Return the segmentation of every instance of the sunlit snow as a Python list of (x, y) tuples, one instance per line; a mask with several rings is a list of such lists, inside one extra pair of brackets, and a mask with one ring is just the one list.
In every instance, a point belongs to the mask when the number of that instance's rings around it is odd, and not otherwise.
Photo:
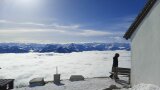
[(0, 69), (0, 78), (11, 78), (15, 79), (15, 86), (19, 86), (28, 85), (29, 80), (30, 80), (36, 77), (44, 77), (46, 81), (54, 80), (53, 79), (53, 74), (57, 73), (56, 72), (56, 65), (58, 68), (58, 73), (62, 74), (61, 75), (61, 79), (70, 79), (68, 78), (72, 75), (82, 75), (86, 78), (95, 77), (108, 76), (112, 66), (112, 59), (115, 53), (119, 53), (120, 55), (119, 62), (119, 66), (122, 67), (130, 67), (130, 51), (87, 51), (85, 52), (76, 52), (64, 54), (58, 53), (32, 53), (12, 54), (14, 53), (8, 54), (0, 54), (0, 67), (3, 69)]

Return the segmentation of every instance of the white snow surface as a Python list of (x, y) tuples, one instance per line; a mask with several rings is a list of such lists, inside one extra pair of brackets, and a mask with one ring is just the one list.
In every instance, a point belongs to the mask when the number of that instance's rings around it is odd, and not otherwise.
[(160, 90), (160, 87), (156, 86), (157, 85), (147, 84), (142, 83), (137, 85), (136, 85), (129, 89), (121, 89), (124, 90)]
[(119, 87), (123, 87), (122, 86), (116, 83), (112, 80), (108, 78), (92, 78), (90, 79), (85, 79), (85, 81), (78, 81), (72, 82), (68, 80), (60, 81), (65, 85), (58, 86), (52, 83), (49, 83), (44, 86), (39, 86), (31, 88), (32, 87), (17, 88), (13, 90), (102, 90), (107, 88), (111, 85), (115, 85)]
[(70, 79), (68, 78), (72, 75), (82, 75), (86, 78), (99, 77), (109, 76), (109, 73), (111, 70), (113, 59), (113, 57), (115, 53), (119, 53), (120, 55), (119, 62), (119, 66), (121, 67), (125, 67), (130, 68), (130, 51), (126, 51), (121, 50), (117, 51), (94, 51), (76, 52), (64, 54), (60, 53), (29, 53), (13, 54), (15, 53), (7, 54), (0, 54), (0, 67), (3, 69), (0, 69), (0, 79), (8, 78), (12, 78), (15, 79), (15, 86), (22, 87), (22, 86), (26, 86), (28, 85), (30, 80), (37, 77), (44, 77), (45, 81), (53, 81), (53, 74), (57, 73), (56, 72), (56, 67), (58, 67), (58, 73), (62, 74), (61, 75), (61, 79)]

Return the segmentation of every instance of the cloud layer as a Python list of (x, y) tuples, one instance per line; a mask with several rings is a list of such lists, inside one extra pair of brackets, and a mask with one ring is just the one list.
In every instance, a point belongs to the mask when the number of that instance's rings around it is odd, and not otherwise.
[(121, 30), (117, 30), (120, 29), (126, 29), (130, 24), (129, 20), (130, 16), (129, 18), (123, 18), (123, 22), (119, 23), (111, 24), (113, 25), (106, 27), (108, 28), (104, 30), (100, 30), (91, 28), (87, 28), (82, 25), (78, 24), (67, 25), (55, 23), (46, 24), (42, 23), (32, 22), (18, 22), (6, 20), (0, 20), (0, 38), (1, 42), (16, 42), (35, 43), (62, 43), (81, 42), (124, 42), (123, 38), (122, 40), (122, 35), (125, 33)]

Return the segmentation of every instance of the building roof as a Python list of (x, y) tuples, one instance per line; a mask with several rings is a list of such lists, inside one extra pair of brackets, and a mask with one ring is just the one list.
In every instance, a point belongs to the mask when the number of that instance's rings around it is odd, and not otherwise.
[(135, 20), (131, 25), (126, 33), (125, 32), (124, 38), (128, 40), (132, 35), (137, 28), (141, 23), (150, 11), (156, 2), (158, 0), (148, 0), (148, 1), (145, 6), (136, 18)]

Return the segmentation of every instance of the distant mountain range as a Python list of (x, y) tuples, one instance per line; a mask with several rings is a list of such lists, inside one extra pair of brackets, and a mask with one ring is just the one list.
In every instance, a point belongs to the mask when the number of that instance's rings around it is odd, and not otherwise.
[(38, 44), (32, 43), (28, 44), (22, 43), (0, 43), (0, 53), (20, 53), (37, 52), (41, 53), (48, 52), (65, 53), (77, 52), (88, 51), (98, 51), (115, 50), (130, 50), (130, 44), (128, 43), (86, 43), (78, 44), (74, 43), (68, 44)]

